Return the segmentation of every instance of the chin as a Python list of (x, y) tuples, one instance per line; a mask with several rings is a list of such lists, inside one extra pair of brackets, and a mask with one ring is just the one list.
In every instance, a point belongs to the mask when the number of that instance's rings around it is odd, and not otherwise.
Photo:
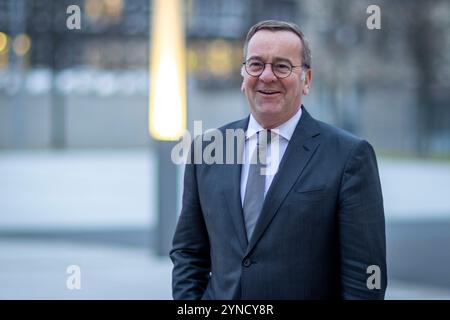
[(282, 112), (282, 107), (278, 104), (263, 104), (261, 105), (257, 105), (256, 108), (257, 112), (261, 114), (262, 115), (273, 115), (278, 114)]

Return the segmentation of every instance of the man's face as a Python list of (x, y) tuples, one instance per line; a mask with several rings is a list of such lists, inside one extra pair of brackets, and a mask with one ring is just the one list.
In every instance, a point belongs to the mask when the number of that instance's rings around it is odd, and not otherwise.
[[(264, 127), (268, 129), (276, 127), (285, 122), (296, 113), (301, 104), (301, 96), (308, 93), (311, 77), (311, 70), (305, 71), (305, 80), (301, 80), (302, 68), (293, 68), (290, 76), (280, 79), (276, 77), (272, 70), (272, 65), (266, 65), (262, 74), (258, 77), (252, 76), (247, 73), (244, 68), (241, 71), (244, 78), (242, 88), (248, 100), (252, 114), (259, 123)], [(301, 40), (295, 33), (288, 31), (272, 31), (263, 29), (256, 32), (248, 43), (246, 60), (252, 58), (256, 58), (265, 63), (272, 63), (276, 61), (286, 61), (295, 66), (302, 66), (301, 58), (302, 46)]]

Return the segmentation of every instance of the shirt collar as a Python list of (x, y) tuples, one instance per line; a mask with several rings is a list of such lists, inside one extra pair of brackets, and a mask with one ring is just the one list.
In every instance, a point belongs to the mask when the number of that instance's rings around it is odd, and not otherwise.
[[(294, 131), (302, 114), (302, 108), (300, 107), (298, 111), (288, 120), (279, 126), (270, 130), (286, 139), (288, 141), (290, 141)], [(246, 139), (250, 138), (258, 132), (264, 129), (255, 119), (251, 113), (246, 134)]]

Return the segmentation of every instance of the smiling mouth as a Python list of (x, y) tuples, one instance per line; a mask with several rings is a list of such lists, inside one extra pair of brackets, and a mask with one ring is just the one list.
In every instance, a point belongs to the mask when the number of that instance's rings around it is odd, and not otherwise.
[(266, 95), (274, 95), (280, 93), (280, 91), (268, 90), (259, 90), (256, 92)]

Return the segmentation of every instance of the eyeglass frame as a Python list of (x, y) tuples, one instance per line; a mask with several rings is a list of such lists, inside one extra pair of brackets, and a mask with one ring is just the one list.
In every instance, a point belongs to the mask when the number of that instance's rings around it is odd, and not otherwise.
[(260, 74), (256, 75), (250, 74), (247, 69), (247, 62), (252, 59), (254, 59), (255, 58), (250, 58), (243, 62), (243, 64), (244, 68), (247, 74), (253, 77), (260, 77), (264, 71), (266, 67), (267, 64), (268, 64), (272, 65), (272, 73), (279, 79), (284, 79), (290, 76), (291, 75), (294, 68), (301, 68), (305, 67), (309, 69), (309, 67), (308, 65), (304, 63), (300, 65), (292, 65), (289, 61), (285, 61), (291, 66), (290, 73), (287, 75), (283, 77), (278, 76), (273, 69), (273, 63), (267, 63), (266, 63), (262, 61), (260, 62), (264, 64), (264, 66), (262, 69)]

